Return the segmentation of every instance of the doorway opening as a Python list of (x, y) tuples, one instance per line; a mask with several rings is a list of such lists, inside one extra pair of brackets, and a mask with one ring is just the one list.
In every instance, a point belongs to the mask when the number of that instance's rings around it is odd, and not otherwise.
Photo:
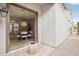
[(9, 42), (10, 40), (9, 46), (9, 50), (13, 50), (21, 47), (26, 46), (30, 43), (33, 42), (38, 42), (37, 35), (37, 13), (27, 9), (27, 8), (24, 7), (18, 4), (8, 4), (8, 8), (10, 13), (10, 17), (9, 28)]

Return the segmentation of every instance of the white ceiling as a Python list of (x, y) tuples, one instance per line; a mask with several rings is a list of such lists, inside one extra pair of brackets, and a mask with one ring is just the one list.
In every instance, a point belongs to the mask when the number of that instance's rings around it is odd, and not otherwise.
[(11, 16), (15, 17), (24, 18), (30, 19), (35, 18), (35, 16), (36, 14), (27, 10), (22, 9), (18, 7), (11, 5), (10, 6), (9, 11), (10, 9)]

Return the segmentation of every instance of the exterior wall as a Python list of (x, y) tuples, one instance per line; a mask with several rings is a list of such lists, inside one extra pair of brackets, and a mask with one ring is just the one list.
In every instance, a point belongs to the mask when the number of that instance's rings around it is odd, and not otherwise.
[(70, 23), (68, 22), (69, 18), (67, 19), (66, 20), (66, 16), (68, 17), (71, 17), (66, 15), (69, 15), (67, 14), (69, 13), (66, 14), (65, 11), (66, 10), (63, 10), (59, 4), (55, 4), (56, 8), (55, 7), (56, 13), (56, 43), (55, 47), (59, 46), (65, 39), (67, 39), (70, 34)]
[[(1, 13), (0, 15), (0, 55), (4, 55), (6, 52), (6, 42), (7, 34), (6, 30), (7, 24), (7, 18), (5, 17), (1, 17)], [(6, 4), (2, 4), (1, 2), (0, 7), (1, 7), (5, 8), (6, 6)]]
[[(56, 47), (59, 46), (70, 35), (70, 25), (71, 25), (70, 22), (67, 21), (70, 20), (71, 18), (70, 18), (71, 17), (70, 14), (68, 14), (67, 12), (66, 13), (64, 7), (62, 6), (62, 4), (47, 5), (47, 6), (44, 6), (44, 8), (42, 9), (42, 23), (41, 24), (43, 25), (41, 27), (42, 30), (41, 31), (42, 42), (54, 47)], [(67, 16), (67, 19), (65, 18)], [(63, 8), (62, 7), (63, 7)]]
[(51, 46), (55, 46), (56, 41), (55, 38), (56, 40), (55, 32), (56, 28), (54, 27), (56, 27), (55, 18), (55, 7), (51, 4), (48, 5), (43, 7), (45, 8), (42, 9), (42, 20), (41, 24), (42, 24), (41, 28), (41, 32), (42, 42)]
[(6, 18), (0, 18), (0, 53), (1, 55), (6, 52)]
[[(57, 4), (54, 5), (50, 4), (46, 6), (41, 10), (42, 9), (37, 6), (33, 4), (29, 4), (19, 3), (19, 4), (29, 8), (38, 12), (38, 42), (43, 42), (51, 46), (52, 46), (56, 47), (60, 44), (70, 35), (69, 30), (70, 26), (67, 24), (71, 24), (69, 23), (67, 22), (69, 21), (65, 20), (65, 18), (64, 14), (65, 16), (64, 12), (61, 7)], [(7, 52), (6, 51), (6, 32), (7, 34), (6, 30), (6, 26), (7, 22), (6, 23), (6, 18), (4, 18), (0, 20), (1, 24), (0, 22), (0, 54)], [(42, 10), (42, 15), (41, 13)]]

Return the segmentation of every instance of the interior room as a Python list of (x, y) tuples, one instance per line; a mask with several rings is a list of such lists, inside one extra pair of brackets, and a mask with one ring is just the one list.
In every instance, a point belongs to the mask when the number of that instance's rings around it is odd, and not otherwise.
[(10, 11), (10, 19), (9, 30), (9, 34), (10, 46), (10, 50), (11, 50), (25, 46), (32, 42), (36, 42), (35, 39), (36, 35), (35, 37), (36, 33), (36, 13), (30, 11), (26, 9), (21, 8), (17, 6), (9, 4), (8, 6)]

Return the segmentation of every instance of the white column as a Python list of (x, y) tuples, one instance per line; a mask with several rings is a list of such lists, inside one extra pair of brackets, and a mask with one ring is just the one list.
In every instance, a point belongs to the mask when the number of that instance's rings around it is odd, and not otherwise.
[(6, 17), (0, 17), (0, 55), (2, 55), (6, 53)]

